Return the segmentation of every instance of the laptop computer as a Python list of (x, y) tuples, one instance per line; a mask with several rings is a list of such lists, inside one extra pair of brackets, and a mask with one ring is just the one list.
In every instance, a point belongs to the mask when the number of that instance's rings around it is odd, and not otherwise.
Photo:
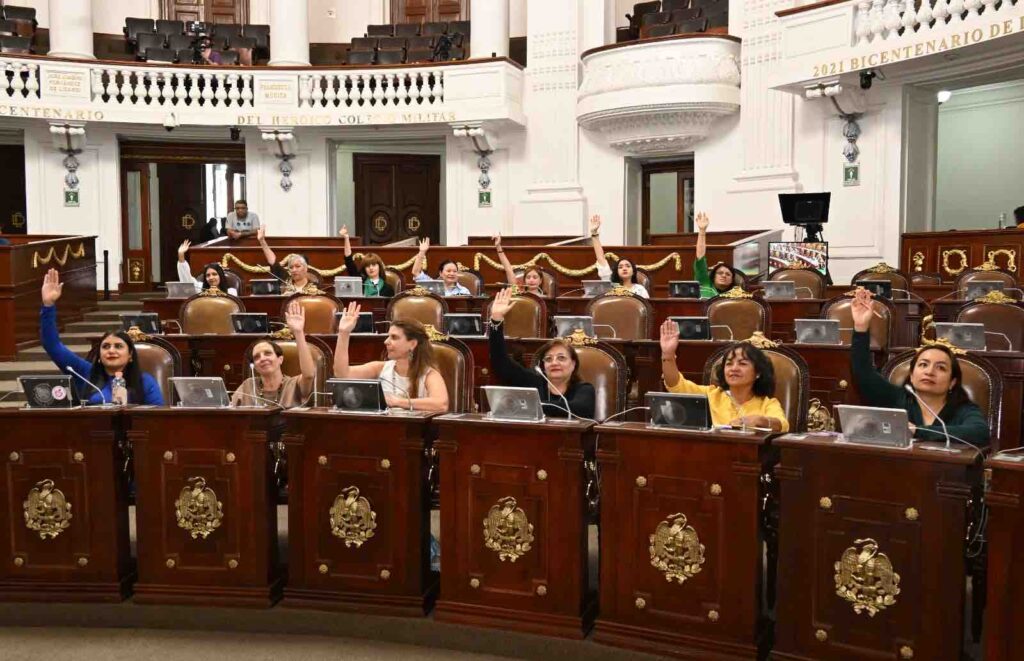
[(850, 442), (897, 448), (911, 448), (911, 439), (907, 412), (903, 409), (896, 409), (846, 405), (836, 405), (844, 440)]
[[(353, 334), (376, 334), (376, 329), (372, 312), (360, 312)], [(334, 330), (338, 328), (340, 320), (344, 313), (342, 312), (336, 312), (334, 316)]]
[(711, 428), (711, 416), (708, 398), (704, 395), (658, 392), (648, 392), (645, 396), (645, 404), (648, 408), (648, 426), (653, 427), (692, 430), (706, 430)]
[(431, 293), (443, 297), (445, 294), (445, 286), (443, 280), (432, 279), (428, 280), (420, 280), (415, 282), (414, 284), (425, 289)]
[(327, 389), (332, 393), (333, 409), (338, 412), (379, 414), (388, 412), (386, 402), (380, 381), (375, 379), (328, 379), (326, 383)]
[(708, 317), (694, 316), (670, 316), (669, 319), (677, 324), (679, 328), (680, 339), (687, 340), (711, 340), (711, 327)]
[(611, 290), (614, 286), (613, 282), (602, 280), (584, 280), (581, 282), (584, 291), (582, 296), (589, 298), (593, 298), (604, 294)]
[(964, 299), (970, 301), (986, 295), (994, 291), (1003, 291), (1005, 288), (1005, 283), (1001, 281), (973, 281), (966, 284)]
[(222, 377), (170, 377), (170, 381), (174, 389), (178, 402), (177, 406), (184, 408), (222, 408), (230, 406), (230, 399)]
[(336, 276), (334, 280), (334, 295), (337, 297), (363, 297), (363, 285), (361, 277), (341, 276)]
[(892, 300), (893, 296), (893, 292), (892, 283), (887, 280), (876, 280), (864, 279), (862, 280), (857, 280), (854, 284), (859, 287), (866, 289), (879, 298), (884, 298)]
[(487, 417), (494, 420), (526, 422), (539, 422), (545, 420), (538, 392), (535, 388), (522, 387), (482, 386), (486, 397), (489, 411)]
[(265, 313), (232, 313), (230, 316), (234, 333), (254, 333), (265, 334), (269, 333), (269, 316)]
[(196, 294), (197, 290), (195, 284), (191, 282), (166, 282), (167, 294), (167, 298), (187, 298)]
[(119, 315), (124, 330), (127, 330), (134, 326), (144, 333), (149, 334), (160, 334), (163, 332), (158, 313), (123, 313)]
[(980, 323), (966, 323), (936, 322), (934, 326), (937, 339), (944, 339), (961, 349), (970, 350), (985, 350), (987, 346), (985, 326)]
[(483, 328), (482, 315), (475, 313), (452, 313), (443, 315), (443, 321), (444, 333), (454, 336), (484, 336)]
[(763, 297), (768, 300), (793, 300), (797, 298), (796, 293), (796, 283), (792, 281), (762, 281), (763, 293)]
[(581, 328), (587, 337), (596, 337), (593, 324), (593, 316), (556, 315), (553, 319), (555, 326), (555, 337), (568, 337), (572, 335), (575, 330)]
[(249, 281), (251, 294), (255, 296), (275, 295), (279, 295), (281, 291), (281, 281), (274, 279), (254, 279)]
[(71, 387), (72, 376), (68, 375), (28, 375), (17, 378), (26, 399), (26, 407), (33, 409), (47, 409), (70, 408), (74, 406), (74, 394)]
[(673, 298), (683, 298), (698, 299), (701, 297), (700, 292), (700, 283), (697, 281), (669, 281), (669, 296)]
[(823, 344), (836, 345), (841, 344), (839, 320), (823, 319), (794, 319), (796, 342), (804, 344)]

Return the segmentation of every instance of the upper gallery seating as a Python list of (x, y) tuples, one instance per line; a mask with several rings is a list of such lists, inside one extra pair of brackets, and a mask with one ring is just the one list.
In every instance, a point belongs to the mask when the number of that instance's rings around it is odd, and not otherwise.
[(447, 37), (449, 45), (448, 56), (445, 61), (465, 59), (469, 51), (470, 21), (453, 21), (449, 22), (435, 22), (369, 25), (364, 37), (353, 39), (346, 57), (346, 64), (397, 64), (431, 62), (439, 61), (443, 56), (439, 44)]
[(728, 26), (728, 0), (656, 0), (634, 4), (633, 13), (625, 15), (629, 21), (629, 26), (617, 28), (616, 40), (618, 43), (673, 35), (709, 32), (714, 33), (726, 33)]
[(260, 25), (198, 22), (194, 25), (182, 21), (127, 17), (123, 30), (128, 50), (136, 55), (136, 59), (143, 61), (189, 63), (193, 61), (193, 47), (201, 36), (209, 38), (215, 51), (220, 53), (224, 64), (251, 65), (256, 62), (269, 59), (269, 25)]
[(35, 8), (9, 5), (0, 7), (0, 53), (27, 54), (32, 52), (32, 45), (35, 35), (37, 25)]

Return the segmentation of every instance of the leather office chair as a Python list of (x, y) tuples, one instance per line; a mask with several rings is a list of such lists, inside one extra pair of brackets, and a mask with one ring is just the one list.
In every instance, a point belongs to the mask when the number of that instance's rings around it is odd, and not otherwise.
[[(530, 269), (536, 270), (541, 274), (542, 280), (542, 288), (547, 298), (554, 298), (558, 296), (559, 292), (559, 288), (557, 276), (545, 269), (535, 266)], [(516, 284), (524, 288), (524, 280), (526, 269), (515, 269)]]
[(225, 268), (224, 271), (226, 283), (224, 288), (233, 288), (238, 292), (243, 292), (243, 281), (240, 275), (236, 272)]
[[(972, 270), (966, 271), (958, 276), (954, 285), (955, 289), (963, 294), (968, 284), (974, 282), (981, 282), (996, 281), (1004, 283), (1004, 287), (1008, 290), (1014, 289), (1018, 287), (1017, 281), (1014, 275), (1010, 272), (998, 269), (983, 268), (979, 267)], [(1014, 291), (1007, 291), (1006, 295), (1012, 298), (1020, 299), (1020, 293)]]
[[(588, 301), (585, 314), (592, 316), (596, 333), (601, 337), (614, 337), (618, 339), (635, 340), (651, 339), (652, 326), (654, 314), (652, 305), (647, 299), (632, 295), (621, 295), (611, 292)], [(614, 330), (614, 334), (607, 328), (599, 327), (602, 325), (609, 326)]]
[[(904, 299), (909, 297), (905, 292), (910, 290), (910, 280), (905, 273), (889, 266), (883, 262), (868, 269), (864, 269), (856, 273), (851, 280), (851, 285), (855, 285), (858, 280), (880, 280), (890, 282), (894, 290), (893, 295), (893, 299)], [(898, 289), (903, 291), (894, 291)]]
[(768, 277), (768, 281), (791, 281), (795, 283), (797, 298), (804, 298), (819, 299), (824, 298), (826, 290), (826, 280), (817, 270), (809, 269), (794, 269), (786, 268), (777, 270)]
[(636, 282), (644, 287), (652, 297), (654, 294), (652, 290), (652, 280), (650, 274), (644, 269), (636, 268)]
[(385, 268), (384, 275), (385, 280), (392, 288), (395, 294), (401, 293), (404, 288), (404, 280), (402, 274), (397, 270), (389, 268)]
[[(326, 343), (318, 338), (309, 337), (307, 333), (306, 341), (311, 352), (316, 368), (315, 387), (318, 392), (324, 392), (326, 380), (332, 377), (333, 361), (333, 353)], [(269, 338), (282, 348), (284, 360), (282, 364), (282, 373), (287, 376), (300, 376), (301, 370), (296, 342), (289, 330), (282, 338), (275, 337)], [(245, 355), (249, 357), (254, 346), (264, 340), (262, 338), (253, 341), (248, 347)], [(323, 398), (317, 396), (317, 404), (324, 405)], [(311, 395), (308, 405), (312, 406), (314, 399)]]
[(924, 285), (942, 285), (942, 276), (936, 273), (930, 273), (916, 272), (911, 275), (911, 283), (913, 286)]
[(128, 335), (133, 339), (138, 357), (140, 369), (150, 374), (160, 386), (165, 405), (170, 406), (172, 389), (170, 378), (181, 375), (181, 357), (179, 351), (169, 342), (161, 337), (146, 335), (130, 328)]
[[(527, 292), (520, 292), (514, 299), (515, 303), (506, 315), (504, 321), (504, 332), (507, 337), (528, 338), (545, 337), (548, 323), (546, 302), (542, 298)], [(493, 299), (487, 303), (485, 319), (490, 319), (490, 310), (493, 303)]]
[(222, 293), (218, 295), (199, 293), (183, 301), (181, 305), (178, 316), (183, 334), (199, 335), (206, 334), (233, 334), (233, 328), (230, 314), (238, 312), (245, 312), (244, 304), (238, 298)]
[(477, 271), (467, 269), (458, 271), (458, 283), (470, 290), (473, 297), (481, 296), (484, 290), (484, 281), (482, 275)]
[(443, 328), (443, 315), (448, 312), (448, 305), (444, 299), (418, 287), (414, 287), (395, 296), (388, 302), (386, 316), (388, 320), (414, 319), (426, 325), (430, 325), (437, 329)]
[[(755, 332), (768, 333), (770, 328), (770, 308), (765, 302), (752, 298), (734, 298), (722, 296), (718, 296), (706, 302), (704, 311), (712, 328), (712, 338), (717, 339), (728, 339), (738, 341), (743, 341), (753, 336)], [(731, 332), (731, 336), (719, 338), (717, 331), (726, 329), (717, 329), (713, 326), (726, 326)]]
[(335, 321), (335, 314), (343, 310), (342, 303), (335, 297), (328, 295), (318, 295), (294, 294), (283, 301), (280, 315), (283, 320), (288, 307), (293, 301), (297, 301), (305, 311), (305, 334), (328, 334), (336, 332)]
[[(578, 354), (580, 369), (579, 375), (582, 381), (591, 383), (595, 389), (595, 419), (601, 421), (611, 415), (625, 410), (628, 395), (629, 371), (625, 358), (620, 351), (608, 344), (577, 334), (568, 339)], [(543, 357), (539, 350), (533, 354), (532, 365), (541, 365)]]
[(449, 412), (458, 413), (474, 411), (474, 363), (472, 353), (466, 344), (459, 339), (440, 334), (436, 329), (427, 328), (430, 337), (436, 366), (445, 381), (449, 399)]
[[(987, 332), (998, 333), (1006, 336), (1005, 340), (998, 335), (986, 335), (986, 346), (994, 349), (1018, 351), (1024, 350), (1024, 307), (1018, 304), (975, 302), (966, 304), (958, 310), (955, 321), (959, 323), (980, 323), (984, 325)], [(1008, 341), (1010, 346), (1005, 346)]]
[[(882, 317), (873, 315), (869, 328), (871, 348), (886, 351), (889, 347), (895, 311), (893, 303), (886, 299), (872, 296), (873, 307)], [(853, 326), (852, 307), (853, 298), (849, 295), (844, 295), (827, 300), (821, 310), (820, 319), (837, 319), (840, 323), (840, 336), (842, 344), (849, 345), (852, 341)]]

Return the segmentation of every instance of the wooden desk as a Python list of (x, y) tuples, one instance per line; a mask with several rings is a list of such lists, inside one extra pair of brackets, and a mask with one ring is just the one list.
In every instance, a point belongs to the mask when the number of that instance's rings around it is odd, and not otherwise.
[(133, 445), (136, 464), (138, 580), (135, 591), (136, 603), (193, 604), (256, 607), (269, 607), (280, 597), (283, 581), (277, 547), (276, 492), (269, 459), (269, 444), (278, 441), (284, 422), (275, 410), (258, 408), (218, 409), (136, 409), (131, 410), (129, 438)]
[(583, 471), (584, 455), (592, 452), (592, 424), (577, 420), (541, 423), (493, 422), (478, 414), (459, 414), (436, 417), (440, 435), (434, 445), (440, 456), (442, 591), (435, 610), (435, 620), (581, 639), (590, 626), (596, 611), (596, 596), (587, 590), (588, 560)]
[[(920, 443), (907, 451), (841, 443), (831, 437), (811, 435), (804, 438), (783, 435), (772, 442), (782, 453), (774, 474), (778, 480), (780, 509), (778, 588), (775, 643), (771, 658), (792, 660), (821, 659), (847, 660), (892, 658), (959, 659), (963, 641), (963, 616), (965, 584), (964, 532), (967, 524), (967, 504), (980, 478), (980, 456), (968, 447), (954, 454), (925, 449)], [(868, 599), (869, 589), (892, 585), (885, 577), (887, 563), (899, 577), (897, 594), (890, 586), (887, 601)], [(871, 568), (857, 562), (857, 555), (875, 558)], [(850, 591), (847, 598), (838, 593), (837, 583)]]
[(986, 534), (988, 549), (987, 590), (987, 605), (985, 611), (984, 641), (986, 657), (989, 661), (1009, 661), (1019, 658), (1024, 645), (1024, 626), (1020, 604), (1021, 596), (1024, 592), (1024, 572), (1020, 560), (1024, 552), (1024, 463), (1012, 460), (1021, 456), (1017, 453), (1003, 457), (995, 456), (986, 461), (986, 492), (984, 497), (989, 510)]
[(908, 274), (915, 272), (939, 273), (945, 281), (951, 282), (962, 272), (978, 266), (987, 261), (993, 261), (1001, 268), (1015, 267), (1011, 271), (1019, 270), (1024, 249), (1024, 229), (995, 229), (988, 230), (962, 230), (939, 232), (905, 233), (901, 235), (900, 270)]
[(635, 650), (684, 658), (752, 659), (769, 644), (770, 625), (761, 606), (763, 579), (761, 517), (762, 477), (776, 461), (765, 434), (690, 432), (648, 428), (642, 423), (614, 423), (597, 427), (600, 438), (597, 459), (602, 474), (601, 529), (600, 614), (595, 625), (594, 640)]
[[(83, 408), (67, 410), (0, 409), (0, 455), (5, 463), (0, 502), (6, 524), (0, 527), (0, 545), (5, 551), (0, 567), (0, 601), (119, 602), (128, 596), (135, 575), (130, 556), (127, 492), (127, 478), (122, 472), (124, 457), (119, 442), (123, 439), (122, 414), (118, 409)], [(52, 497), (59, 503), (58, 489), (69, 507), (60, 513), (70, 515), (63, 529), (57, 520), (47, 520), (35, 512), (30, 513), (33, 524), (42, 526), (38, 531), (27, 527), (25, 502), (35, 490), (45, 491), (45, 481), (52, 481)]]
[(289, 482), (289, 576), (283, 606), (421, 616), (430, 610), (438, 593), (438, 574), (429, 570), (430, 506), (425, 455), (435, 435), (428, 414), (355, 415), (316, 410), (286, 411)]

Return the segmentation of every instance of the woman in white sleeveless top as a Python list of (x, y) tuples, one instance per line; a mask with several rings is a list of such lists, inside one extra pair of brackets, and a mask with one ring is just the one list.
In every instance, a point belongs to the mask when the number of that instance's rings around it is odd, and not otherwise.
[(351, 301), (339, 322), (334, 362), (334, 374), (335, 378), (380, 379), (387, 405), (391, 407), (430, 412), (447, 412), (449, 407), (448, 391), (443, 377), (436, 368), (431, 345), (423, 325), (416, 321), (392, 321), (385, 342), (388, 360), (371, 362), (355, 366), (349, 364), (349, 340), (358, 320), (361, 305)]

